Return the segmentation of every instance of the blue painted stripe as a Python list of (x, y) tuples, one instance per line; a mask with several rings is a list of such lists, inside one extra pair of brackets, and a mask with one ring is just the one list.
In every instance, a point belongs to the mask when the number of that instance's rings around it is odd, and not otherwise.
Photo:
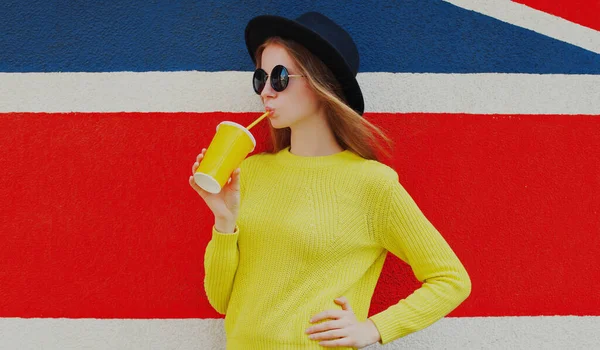
[(293, 18), (308, 10), (318, 10), (333, 18), (353, 35), (361, 53), (360, 71), (459, 73), (487, 72), (600, 74), (600, 55), (438, 0), (402, 1), (366, 1), (343, 7), (338, 0), (281, 2), (252, 0), (241, 3), (237, 1), (136, 1), (126, 0), (102, 3), (97, 1), (41, 1), (3, 0), (0, 4), (0, 72), (104, 71), (164, 71), (197, 70), (204, 71), (253, 70), (245, 49), (243, 30), (248, 20), (256, 15), (267, 13)]

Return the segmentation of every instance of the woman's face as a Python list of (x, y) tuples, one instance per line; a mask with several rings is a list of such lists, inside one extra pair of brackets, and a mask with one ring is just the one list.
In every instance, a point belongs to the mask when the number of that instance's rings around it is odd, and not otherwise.
[(268, 117), (273, 127), (278, 129), (292, 126), (317, 115), (319, 104), (316, 94), (311, 90), (306, 77), (290, 77), (289, 82), (285, 90), (278, 92), (273, 89), (270, 84), (270, 75), (273, 68), (277, 65), (284, 65), (288, 70), (288, 74), (292, 75), (300, 73), (292, 58), (283, 46), (275, 44), (271, 44), (266, 47), (263, 52), (261, 58), (261, 68), (269, 74), (269, 78), (267, 83), (261, 93), (261, 99), (266, 109), (273, 109), (272, 113)]

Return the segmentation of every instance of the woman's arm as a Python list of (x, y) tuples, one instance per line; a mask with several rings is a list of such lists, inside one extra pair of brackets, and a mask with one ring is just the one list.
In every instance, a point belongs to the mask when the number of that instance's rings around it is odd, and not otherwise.
[[(231, 218), (221, 218), (215, 216), (215, 224), (212, 229), (212, 237), (207, 245), (204, 258), (204, 265), (205, 273), (204, 286), (208, 300), (215, 310), (222, 314), (226, 314), (239, 261), (239, 253), (238, 240), (240, 231), (235, 219)], [(251, 162), (256, 157), (253, 155), (243, 160), (240, 165), (241, 172), (240, 181), (240, 204), (244, 200), (246, 191), (247, 183), (251, 181), (254, 167)]]
[(375, 324), (381, 335), (380, 343), (385, 344), (431, 325), (451, 312), (469, 296), (471, 291), (471, 283), (470, 278), (462, 263), (442, 236), (424, 215), (412, 198), (398, 181), (398, 176), (395, 172), (395, 180), (388, 182), (377, 216), (382, 221), (375, 235), (375, 239), (386, 249), (410, 265), (416, 278), (424, 284), (409, 296), (389, 308), (368, 318)]

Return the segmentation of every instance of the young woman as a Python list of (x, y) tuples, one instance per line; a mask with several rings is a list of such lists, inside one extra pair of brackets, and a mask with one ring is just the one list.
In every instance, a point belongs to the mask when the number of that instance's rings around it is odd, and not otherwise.
[[(206, 294), (211, 305), (225, 316), (227, 349), (316, 349), (325, 347), (360, 348), (377, 342), (384, 344), (424, 328), (447, 315), (469, 296), (471, 288), (470, 278), (461, 262), (439, 232), (434, 228), (399, 182), (398, 173), (376, 159), (374, 148), (384, 149), (374, 142), (376, 135), (390, 141), (379, 129), (362, 117), (364, 106), (362, 93), (356, 79), (359, 61), (357, 47), (347, 32), (321, 13), (309, 12), (293, 20), (275, 16), (258, 16), (247, 24), (245, 38), (249, 53), (257, 68), (253, 77), (253, 87), (270, 113), (271, 151), (248, 156), (233, 173), (227, 185), (217, 194), (206, 193), (190, 178), (190, 183), (214, 213), (215, 221), (204, 258)], [(409, 264), (422, 286), (409, 296), (377, 314), (367, 317), (371, 299), (388, 251)], [(204, 148), (192, 167), (193, 174), (204, 156)]]

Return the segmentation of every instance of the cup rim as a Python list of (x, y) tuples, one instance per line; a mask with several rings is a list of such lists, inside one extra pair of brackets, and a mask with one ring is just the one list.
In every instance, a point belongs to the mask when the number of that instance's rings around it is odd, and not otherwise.
[(256, 141), (254, 137), (248, 129), (242, 125), (232, 121), (222, 121), (217, 125), (216, 129), (218, 132), (218, 129), (221, 124), (225, 124), (239, 128), (247, 134), (251, 140), (253, 144), (253, 149), (250, 151), (253, 152), (256, 146)]

